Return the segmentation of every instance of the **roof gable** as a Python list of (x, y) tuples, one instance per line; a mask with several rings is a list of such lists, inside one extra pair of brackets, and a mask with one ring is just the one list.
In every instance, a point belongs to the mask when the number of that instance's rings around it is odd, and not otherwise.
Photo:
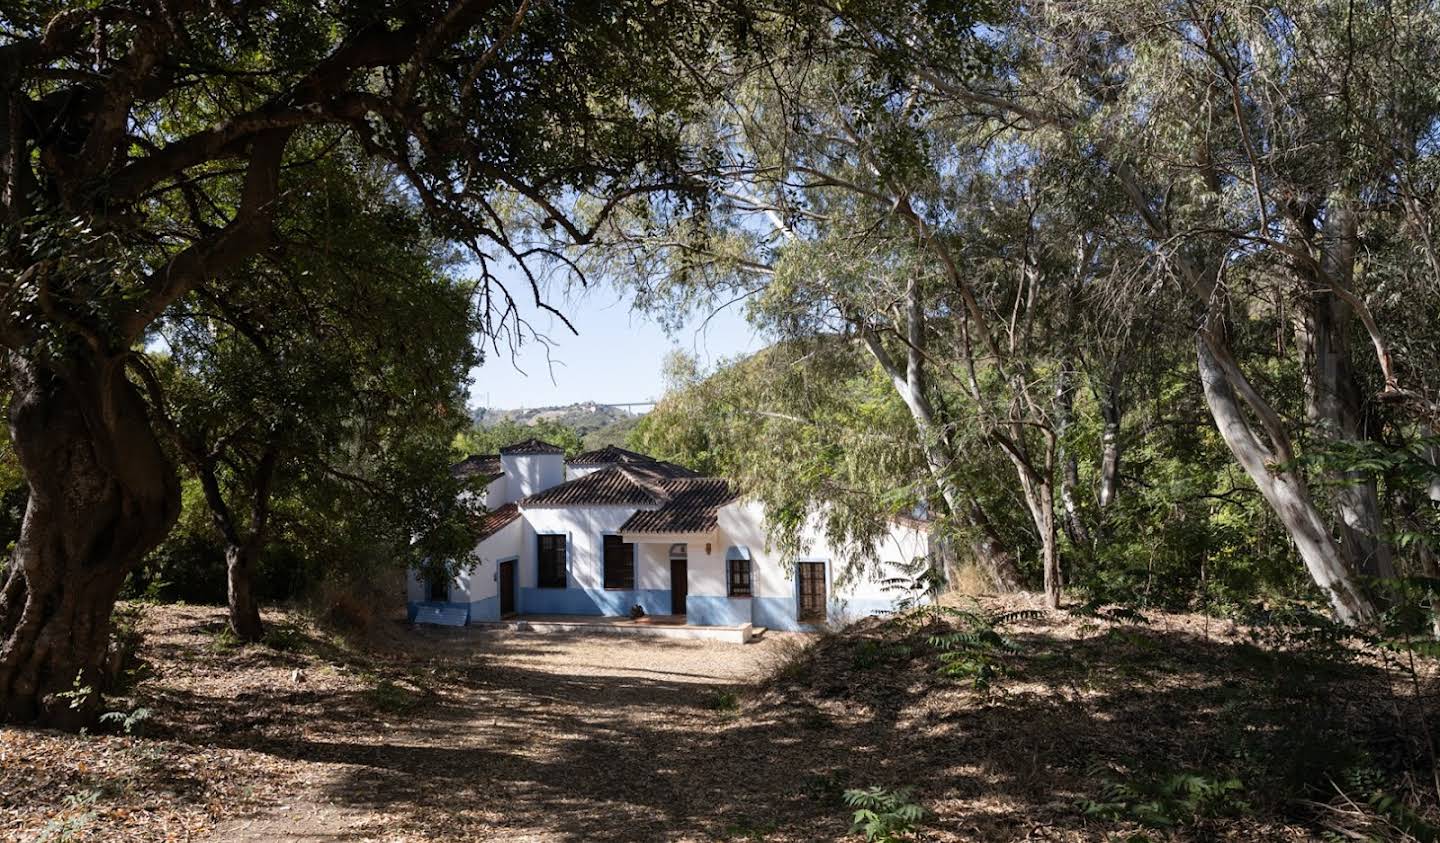
[(678, 533), (711, 532), (718, 526), (718, 509), (738, 497), (727, 481), (717, 478), (688, 477), (667, 479), (658, 482), (668, 498), (658, 509), (635, 512), (620, 529), (625, 533)]
[(469, 456), (451, 466), (452, 477), (465, 477), (480, 476), (492, 478), (502, 475), (503, 472), (498, 454), (478, 454)]
[(515, 503), (509, 503), (489, 511), (480, 518), (480, 531), (477, 541), (483, 541), (518, 519), (520, 514), (518, 508)]
[(498, 450), (500, 455), (564, 454), (564, 449), (558, 446), (533, 437), (526, 440), (502, 447)]
[(666, 501), (663, 491), (646, 482), (644, 478), (622, 468), (615, 467), (601, 470), (541, 491), (520, 501), (523, 507), (616, 506), (658, 507)]
[(567, 460), (567, 464), (574, 466), (619, 466), (642, 471), (654, 476), (677, 477), (699, 477), (698, 473), (678, 464), (657, 459), (648, 455), (610, 445), (602, 448), (585, 452)]

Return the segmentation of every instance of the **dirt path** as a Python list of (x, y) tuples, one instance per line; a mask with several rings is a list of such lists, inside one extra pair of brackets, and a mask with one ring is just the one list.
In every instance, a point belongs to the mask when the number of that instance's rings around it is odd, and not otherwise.
[[(1404, 689), (1377, 659), (1273, 647), (1255, 633), (1191, 616), (1163, 616), (1137, 628), (1048, 615), (1017, 623), (1003, 668), (987, 686), (938, 672), (932, 635), (948, 628), (897, 619), (818, 639), (795, 659), (799, 638), (775, 636), (749, 646), (701, 642), (381, 627), (377, 648), (350, 648), (293, 615), (267, 615), (273, 633), (264, 645), (237, 647), (223, 635), (223, 609), (166, 605), (149, 610), (144, 651), (149, 671), (130, 699), (108, 704), (150, 712), (139, 734), (70, 735), (33, 729), (0, 728), (0, 840), (137, 841), (534, 841), (538, 843), (753, 841), (788, 843), (849, 839), (847, 789), (909, 790), (926, 812), (921, 838), (929, 843), (1027, 841), (1086, 843), (1122, 839), (1303, 841), (1334, 827), (1335, 810), (1303, 807), (1332, 795), (1354, 759), (1392, 759), (1398, 770), (1425, 770), (1424, 735), (1407, 722), (1398, 733), (1394, 709), (1409, 710)], [(1241, 801), (1209, 807), (1167, 795), (1177, 773), (1241, 789)], [(1379, 833), (1385, 823), (1346, 810), (1346, 835)], [(1162, 824), (1132, 806), (1119, 785), (1144, 794), (1144, 811), (1168, 811)], [(1433, 699), (1437, 669), (1426, 663), (1421, 699)], [(1105, 796), (1104, 817), (1085, 807)], [(1426, 817), (1440, 814), (1417, 797)]]
[[(693, 794), (681, 783), (704, 773), (706, 742), (730, 720), (727, 686), (749, 682), (793, 642), (776, 635), (751, 646), (615, 636), (569, 636), (445, 630), (413, 631), (416, 651), (431, 653), (416, 669), (428, 692), (410, 711), (396, 710), (373, 737), (352, 734), (341, 740), (321, 721), (282, 751), (305, 763), (286, 801), (255, 814), (219, 824), (210, 839), (242, 842), (441, 839), (536, 841), (708, 839), (703, 831), (675, 832)], [(396, 683), (396, 702), (382, 707), (407, 708), (405, 683)]]

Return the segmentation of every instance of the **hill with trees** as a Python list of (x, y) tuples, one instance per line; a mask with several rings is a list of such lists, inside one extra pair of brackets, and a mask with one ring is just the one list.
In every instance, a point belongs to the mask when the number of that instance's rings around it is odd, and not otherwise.
[(572, 430), (584, 443), (586, 449), (598, 448), (608, 444), (622, 445), (642, 414), (633, 413), (625, 409), (594, 402), (578, 402), (567, 405), (517, 409), (475, 408), (471, 411), (476, 426), (483, 428), (496, 428), (510, 430), (532, 427), (538, 430)]

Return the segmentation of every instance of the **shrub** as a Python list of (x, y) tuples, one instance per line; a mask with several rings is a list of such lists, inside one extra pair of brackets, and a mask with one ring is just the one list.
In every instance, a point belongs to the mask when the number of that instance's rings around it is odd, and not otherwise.
[(1242, 797), (1246, 789), (1238, 778), (1208, 775), (1189, 771), (1158, 777), (1117, 775), (1115, 771), (1103, 765), (1092, 769), (1092, 776), (1101, 784), (1099, 800), (1082, 800), (1076, 805), (1086, 817), (1134, 821), (1147, 826), (1159, 828), (1194, 824), (1198, 819), (1247, 813), (1251, 806)]
[(925, 809), (913, 800), (913, 788), (886, 789), (881, 786), (862, 789), (849, 789), (844, 792), (843, 797), (846, 804), (855, 810), (852, 816), (852, 833), (863, 833), (866, 840), (872, 843), (890, 843), (910, 839), (926, 815)]
[(1019, 620), (1042, 616), (1041, 612), (1034, 610), (1019, 610), (1000, 613), (988, 613), (951, 607), (935, 607), (924, 611), (934, 617), (950, 619), (958, 628), (931, 636), (929, 643), (940, 652), (940, 676), (968, 679), (977, 690), (988, 690), (994, 679), (1008, 673), (1008, 658), (1022, 651), (1019, 644), (1000, 632), (1001, 628)]

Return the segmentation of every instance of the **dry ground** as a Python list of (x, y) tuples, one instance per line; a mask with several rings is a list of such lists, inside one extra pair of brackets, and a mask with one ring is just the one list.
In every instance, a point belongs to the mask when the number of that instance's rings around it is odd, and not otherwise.
[[(24, 729), (0, 729), (0, 832), (6, 839), (315, 841), (504, 840), (508, 841), (835, 840), (847, 835), (844, 787), (912, 785), (931, 814), (921, 840), (1307, 840), (1326, 832), (1397, 834), (1405, 819), (1365, 817), (1364, 793), (1356, 806), (1315, 786), (1359, 767), (1411, 788), (1401, 797), (1424, 811), (1428, 784), (1413, 774), (1422, 747), (1411, 688), (1372, 662), (1337, 664), (1252, 644), (1243, 630), (1193, 617), (1163, 616), (1136, 630), (1058, 616), (1026, 622), (1014, 632), (1023, 649), (986, 691), (936, 674), (931, 629), (889, 621), (822, 638), (772, 635), (752, 646), (620, 637), (585, 637), (389, 627), (362, 652), (291, 616), (271, 612), (271, 644), (237, 648), (224, 637), (220, 608), (166, 606), (146, 610), (145, 677), (117, 708), (150, 710), (139, 735), (72, 736)], [(1144, 784), (1181, 771), (1242, 780), (1223, 805), (1162, 804), (1164, 820), (1144, 829), (1129, 806), (1088, 818), (1076, 803), (1104, 799), (1107, 783)], [(1424, 666), (1421, 695), (1432, 691), (1433, 670)]]

